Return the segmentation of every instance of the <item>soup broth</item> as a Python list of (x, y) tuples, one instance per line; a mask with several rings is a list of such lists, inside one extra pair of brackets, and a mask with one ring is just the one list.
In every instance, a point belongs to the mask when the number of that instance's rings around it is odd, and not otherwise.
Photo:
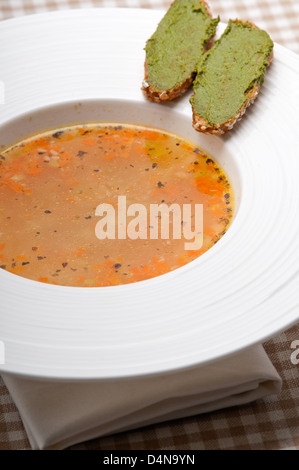
[[(194, 145), (176, 135), (155, 129), (133, 125), (96, 123), (68, 127), (35, 135), (15, 144), (0, 154), (0, 265), (2, 269), (32, 280), (63, 286), (90, 287), (111, 286), (136, 282), (157, 276), (178, 268), (195, 259), (213, 246), (227, 231), (233, 215), (233, 191), (227, 176), (217, 162)], [(99, 217), (95, 212), (101, 203), (116, 209), (116, 234), (119, 222), (117, 215), (119, 198), (125, 196), (127, 207), (135, 203), (142, 204), (149, 212), (151, 204), (203, 205), (203, 244), (199, 249), (185, 250), (185, 238), (152, 239), (150, 235), (153, 228), (149, 218), (147, 222), (147, 238), (100, 239), (95, 235)], [(130, 223), (132, 216), (127, 218), (126, 224)]]

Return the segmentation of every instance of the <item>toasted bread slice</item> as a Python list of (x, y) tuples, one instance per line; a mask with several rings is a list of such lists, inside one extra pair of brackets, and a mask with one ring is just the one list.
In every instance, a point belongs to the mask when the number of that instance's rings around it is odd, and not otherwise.
[(197, 64), (214, 36), (219, 19), (212, 19), (208, 4), (203, 0), (175, 0), (159, 24), (155, 32), (146, 44), (145, 76), (142, 88), (147, 99), (157, 102), (172, 100), (182, 94), (191, 86), (195, 76)]
[(273, 59), (273, 42), (267, 33), (252, 23), (238, 20), (230, 20), (226, 29), (220, 39), (216, 41), (213, 47), (207, 52), (198, 66), (198, 73), (194, 85), (194, 94), (190, 100), (193, 111), (193, 126), (198, 132), (220, 135), (231, 129), (243, 115), (248, 107), (253, 103), (259, 92), (262, 85), (267, 67)]

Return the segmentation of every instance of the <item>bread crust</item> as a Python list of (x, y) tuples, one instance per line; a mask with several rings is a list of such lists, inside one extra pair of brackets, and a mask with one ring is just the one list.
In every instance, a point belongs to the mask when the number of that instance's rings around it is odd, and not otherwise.
[[(260, 91), (261, 85), (256, 81), (252, 88), (246, 93), (247, 99), (239, 110), (233, 117), (222, 123), (218, 124), (212, 124), (208, 122), (205, 118), (199, 115), (193, 110), (193, 126), (195, 130), (203, 133), (217, 135), (221, 135), (232, 129), (236, 123), (240, 120), (246, 111), (249, 106), (254, 102)], [(238, 20), (234, 20), (233, 23), (237, 23), (250, 24), (252, 28), (259, 29), (254, 23), (248, 21)], [(273, 48), (271, 53), (267, 59), (268, 65), (270, 65), (274, 57)]]
[[(178, 97), (185, 93), (186, 90), (191, 87), (196, 75), (196, 71), (189, 77), (174, 88), (164, 91), (160, 91), (158, 90), (147, 82), (148, 74), (147, 58), (144, 64), (144, 78), (141, 89), (148, 100), (158, 103), (164, 102), (173, 100)], [(205, 0), (198, 0), (205, 8), (209, 17), (212, 18), (211, 10), (208, 4)], [(214, 42), (214, 38), (211, 38), (206, 45), (203, 51), (204, 52), (211, 48)]]

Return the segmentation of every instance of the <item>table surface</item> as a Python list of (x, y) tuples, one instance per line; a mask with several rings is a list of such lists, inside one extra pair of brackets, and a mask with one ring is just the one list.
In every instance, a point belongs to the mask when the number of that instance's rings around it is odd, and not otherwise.
[[(97, 439), (74, 446), (70, 449), (79, 450), (86, 449), (99, 450), (136, 450), (140, 449), (159, 450), (244, 449), (299, 449), (299, 364), (293, 364), (291, 359), (293, 341), (299, 341), (299, 323), (264, 344), (265, 349), (283, 380), (283, 387), (280, 396), (272, 396), (249, 405), (233, 408), (156, 425), (112, 436)], [(214, 16), (219, 15), (224, 23), (230, 18), (238, 18), (252, 21), (260, 27), (268, 31), (273, 40), (299, 53), (299, 0), (208, 0)], [(70, 8), (132, 7), (164, 9), (168, 8), (171, 2), (159, 0), (0, 0), (0, 20), (23, 15)], [(31, 449), (18, 411), (0, 377), (0, 450), (16, 450)]]

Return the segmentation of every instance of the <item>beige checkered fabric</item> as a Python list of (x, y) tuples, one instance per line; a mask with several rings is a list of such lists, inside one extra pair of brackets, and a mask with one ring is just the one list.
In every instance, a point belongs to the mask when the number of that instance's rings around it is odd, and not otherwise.
[[(299, 449), (299, 364), (294, 364), (290, 356), (298, 357), (292, 348), (292, 343), (299, 339), (299, 324), (264, 344), (265, 348), (271, 360), (277, 369), (283, 380), (283, 388), (281, 394), (249, 405), (228, 409), (190, 418), (182, 419), (87, 442), (72, 447), (72, 449), (113, 450), (136, 450), (141, 449), (158, 450), (249, 449)], [(219, 14), (223, 22), (231, 18), (247, 19), (267, 30), (275, 41), (299, 53), (299, 0), (208, 0), (214, 15)], [(172, 2), (159, 0), (0, 0), (0, 20), (23, 15), (60, 9), (94, 7), (134, 7), (164, 9)], [(18, 412), (6, 388), (0, 378), (0, 450), (13, 450), (30, 449), (30, 445)]]
[[(299, 0), (207, 0), (210, 6), (214, 15), (220, 15), (222, 21), (226, 22), (230, 18), (237, 18), (249, 20), (253, 22), (258, 26), (267, 30), (270, 34), (273, 40), (291, 49), (299, 54)], [(171, 0), (0, 0), (0, 19), (5, 19), (26, 14), (39, 13), (58, 9), (96, 7), (114, 7), (149, 8), (164, 9), (169, 7)]]

